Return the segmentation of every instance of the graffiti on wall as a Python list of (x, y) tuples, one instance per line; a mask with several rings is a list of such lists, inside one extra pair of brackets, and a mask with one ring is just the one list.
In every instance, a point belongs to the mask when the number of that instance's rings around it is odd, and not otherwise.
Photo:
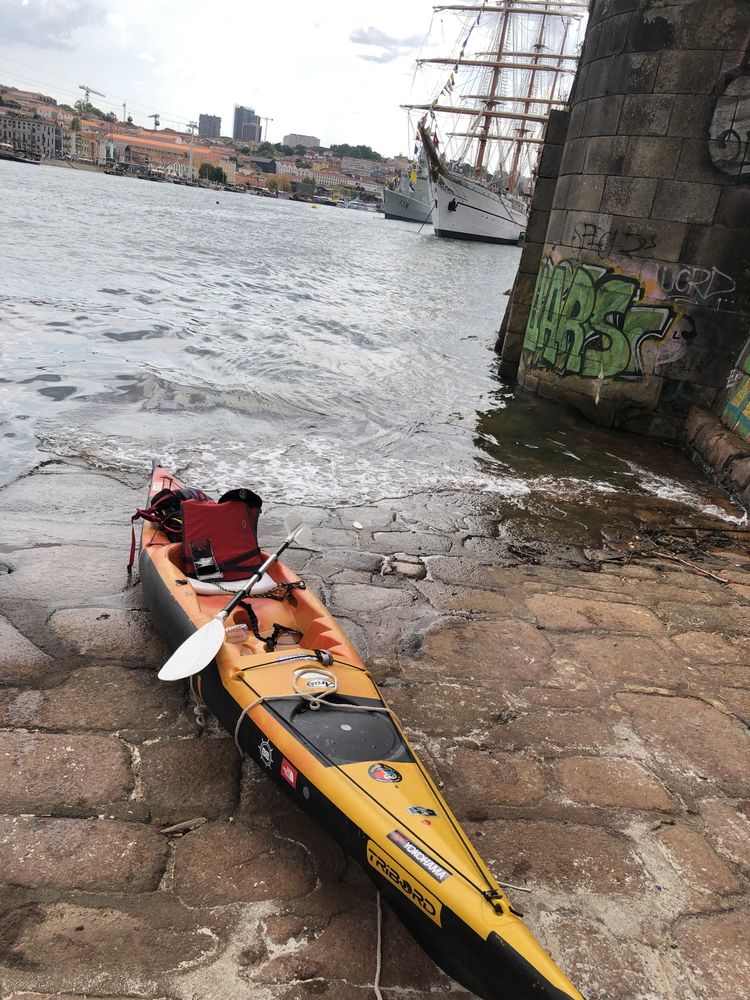
[(628, 228), (616, 228), (612, 229), (600, 227), (593, 223), (587, 222), (576, 225), (571, 242), (573, 248), (586, 250), (597, 254), (601, 259), (612, 253), (617, 253), (628, 257), (649, 258), (653, 256), (652, 252), (656, 246), (656, 240), (651, 236), (635, 232)]
[(659, 264), (657, 268), (657, 278), (664, 298), (690, 306), (696, 306), (717, 311), (728, 306), (731, 301), (731, 297), (738, 287), (734, 278), (714, 266), (710, 268), (681, 264), (677, 264)]
[(722, 76), (716, 86), (717, 98), (709, 135), (709, 148), (712, 161), (717, 169), (733, 178), (740, 184), (750, 184), (750, 40), (737, 66)]
[(642, 347), (649, 340), (662, 340), (676, 317), (676, 310), (669, 304), (654, 305), (645, 302), (645, 290), (639, 278), (623, 275), (608, 267), (566, 260), (556, 263), (548, 256), (542, 263), (537, 281), (524, 343), (529, 366), (548, 368), (562, 375), (575, 375), (585, 378), (639, 379), (644, 375)]
[(750, 346), (738, 371), (736, 368), (732, 373), (728, 384), (731, 388), (731, 395), (724, 408), (722, 415), (723, 422), (732, 430), (746, 439), (750, 441)]

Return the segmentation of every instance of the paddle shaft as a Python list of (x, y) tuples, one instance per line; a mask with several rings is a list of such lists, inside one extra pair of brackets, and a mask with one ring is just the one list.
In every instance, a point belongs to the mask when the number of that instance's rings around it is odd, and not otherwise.
[(295, 532), (285, 540), (278, 550), (271, 555), (259, 568), (250, 579), (245, 588), (237, 592), (232, 599), (221, 612), (214, 616), (223, 622), (232, 611), (247, 594), (251, 591), (253, 586), (261, 579), (265, 571), (275, 562), (276, 562), (293, 541), (296, 533)]

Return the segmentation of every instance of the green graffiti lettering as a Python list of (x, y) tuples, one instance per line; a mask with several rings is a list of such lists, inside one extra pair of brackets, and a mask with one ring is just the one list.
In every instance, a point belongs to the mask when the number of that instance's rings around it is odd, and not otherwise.
[(556, 350), (557, 330), (566, 294), (571, 278), (571, 271), (570, 267), (557, 266), (553, 271), (549, 282), (545, 299), (540, 306), (540, 314), (537, 335), (537, 343), (542, 353), (542, 357), (548, 358), (551, 352), (553, 364)]
[(562, 375), (576, 375), (587, 378), (635, 378), (644, 376), (640, 347), (647, 338), (662, 338), (676, 315), (672, 307), (641, 305), (643, 289), (638, 279), (616, 274), (610, 269), (589, 264), (574, 265), (566, 259), (554, 266), (549, 256), (542, 263), (537, 281), (524, 343), (528, 366), (548, 368)]
[(618, 277), (607, 277), (601, 281), (597, 290), (595, 307), (591, 317), (592, 336), (585, 345), (586, 354), (581, 374), (585, 377), (612, 377), (629, 370), (631, 351), (630, 344), (619, 326), (637, 293), (637, 284), (634, 280)]
[(524, 349), (528, 351), (535, 351), (539, 344), (538, 338), (539, 322), (542, 306), (546, 300), (551, 276), (554, 268), (548, 257), (541, 265), (537, 278), (524, 343)]
[(562, 372), (566, 370), (573, 372), (580, 371), (581, 354), (585, 340), (586, 332), (596, 300), (595, 284), (592, 275), (584, 268), (577, 268), (571, 280), (564, 307), (559, 318), (554, 348), (544, 355), (550, 366)]

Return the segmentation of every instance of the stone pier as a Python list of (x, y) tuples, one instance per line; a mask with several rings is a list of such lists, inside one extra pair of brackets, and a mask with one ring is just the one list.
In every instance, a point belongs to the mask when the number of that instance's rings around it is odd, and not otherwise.
[[(593, 0), (591, 16), (567, 122), (552, 120), (543, 157), (542, 196), (535, 201), (529, 223), (529, 243), (511, 300), (501, 349), (501, 371), (532, 392), (569, 402), (597, 422), (666, 438), (684, 439), (686, 417), (694, 407), (715, 413), (727, 429), (748, 442), (750, 434), (750, 8), (743, 0)], [(559, 164), (554, 182), (549, 166)]]

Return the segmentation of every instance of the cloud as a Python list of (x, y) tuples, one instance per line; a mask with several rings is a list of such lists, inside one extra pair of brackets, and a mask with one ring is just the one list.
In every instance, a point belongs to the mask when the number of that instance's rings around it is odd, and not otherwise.
[(359, 58), (368, 61), (379, 63), (388, 63), (407, 53), (420, 45), (422, 41), (421, 36), (412, 36), (401, 39), (388, 35), (379, 29), (371, 27), (355, 29), (350, 36), (350, 40), (356, 44), (377, 47), (383, 50), (378, 54), (359, 54)]
[(0, 42), (24, 44), (39, 48), (73, 49), (72, 35), (81, 28), (95, 26), (103, 22), (107, 12), (107, 4), (101, 0), (0, 0)]

